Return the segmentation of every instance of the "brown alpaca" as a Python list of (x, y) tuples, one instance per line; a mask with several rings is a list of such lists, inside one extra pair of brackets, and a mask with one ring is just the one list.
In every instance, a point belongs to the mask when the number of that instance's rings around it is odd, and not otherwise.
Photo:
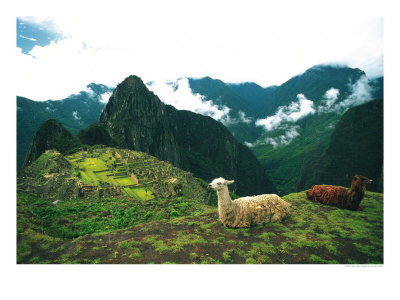
[(314, 185), (311, 189), (307, 191), (307, 199), (329, 205), (351, 210), (363, 210), (359, 203), (362, 201), (366, 187), (366, 185), (371, 183), (373, 181), (364, 176), (356, 175), (352, 178), (351, 190), (347, 190), (346, 188), (337, 186), (321, 185)]

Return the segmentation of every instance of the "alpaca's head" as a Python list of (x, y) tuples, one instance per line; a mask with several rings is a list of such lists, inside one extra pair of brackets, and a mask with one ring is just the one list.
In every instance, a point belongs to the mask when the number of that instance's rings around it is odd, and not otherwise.
[(210, 188), (215, 190), (219, 190), (230, 184), (234, 183), (234, 180), (229, 181), (221, 177), (213, 180), (208, 186)]
[(364, 176), (360, 175), (355, 175), (352, 177), (348, 175), (346, 176), (351, 179), (352, 179), (352, 183), (355, 183), (359, 185), (365, 186), (373, 182), (374, 181)]

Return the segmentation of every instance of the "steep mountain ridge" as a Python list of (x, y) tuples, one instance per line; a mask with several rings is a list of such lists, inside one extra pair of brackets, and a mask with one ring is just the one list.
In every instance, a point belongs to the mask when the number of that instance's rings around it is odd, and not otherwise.
[(236, 180), (236, 193), (241, 194), (275, 192), (274, 188), (262, 167), (248, 148), (237, 142), (230, 132), (220, 123), (211, 118), (187, 111), (180, 111), (171, 106), (163, 104), (157, 96), (150, 92), (138, 76), (129, 76), (115, 89), (107, 105), (99, 119), (98, 125), (106, 130), (119, 147), (142, 151), (155, 156), (160, 159), (165, 160), (182, 169), (191, 171), (195, 176), (208, 180), (221, 176)]
[[(254, 83), (230, 84), (208, 77), (198, 79), (188, 78), (192, 93), (199, 93), (204, 100), (211, 100), (214, 105), (229, 108), (229, 117), (223, 123), (238, 141), (249, 146), (279, 190), (283, 193), (294, 192), (299, 182), (302, 168), (308, 163), (321, 155), (328, 145), (330, 136), (343, 111), (318, 111), (296, 121), (284, 122), (272, 130), (266, 130), (261, 126), (256, 126), (256, 120), (270, 118), (278, 120), (286, 115), (278, 114), (280, 108), (285, 108), (285, 113), (291, 109), (296, 113), (301, 112), (299, 94), (303, 94), (305, 100), (313, 101), (311, 108), (316, 110), (327, 103), (326, 93), (332, 88), (338, 91), (335, 104), (339, 104), (346, 100), (354, 91), (355, 83), (366, 75), (363, 71), (342, 66), (314, 66), (303, 73), (290, 79), (282, 85), (263, 88)], [(132, 109), (135, 117), (131, 119), (123, 109), (116, 115), (109, 118), (114, 118), (112, 124), (117, 129), (113, 132), (106, 130), (107, 124), (94, 123), (77, 134), (82, 143), (91, 145), (100, 144), (123, 147), (130, 147), (153, 153), (186, 169), (196, 169), (200, 177), (208, 179), (206, 168), (215, 170), (222, 168), (206, 160), (202, 163), (196, 163), (204, 159), (204, 155), (195, 151), (203, 147), (196, 144), (195, 148), (179, 137), (182, 133), (189, 142), (192, 135), (186, 136), (187, 128), (178, 126), (179, 118), (183, 119), (183, 111), (177, 118), (169, 106), (153, 101), (148, 102), (154, 106), (150, 108), (145, 105), (146, 101), (136, 102), (137, 107)], [(18, 105), (18, 165), (22, 165), (21, 154), (29, 144), (30, 128), (38, 127), (40, 123), (33, 126), (20, 125), (20, 108)], [(363, 84), (368, 84), (369, 88), (363, 92), (370, 92), (370, 100), (383, 98), (383, 77), (371, 80), (363, 80)], [(42, 109), (39, 114), (32, 114), (31, 123), (47, 120), (48, 113)], [(159, 99), (143, 87), (137, 89), (137, 97)], [(183, 162), (174, 145), (179, 144), (185, 153)], [(135, 123), (136, 128), (133, 132), (127, 125), (122, 124)], [(168, 118), (175, 118), (175, 124), (172, 128)], [(204, 137), (209, 134), (206, 129), (200, 134)], [(272, 111), (270, 115), (265, 114), (266, 107)], [(37, 106), (33, 101), (27, 100), (27, 104)], [(74, 127), (72, 133), (78, 132), (78, 125)], [(121, 102), (122, 107), (130, 109), (125, 103)], [(165, 110), (171, 113), (167, 116), (162, 114)], [(96, 91), (96, 86), (90, 86), (91, 91)], [(162, 134), (149, 134), (149, 132), (162, 132)], [(101, 114), (94, 109), (94, 116)], [(29, 141), (23, 146), (22, 139)], [(114, 106), (114, 114), (119, 104)], [(189, 118), (188, 123), (194, 122)], [(105, 90), (99, 89), (98, 93)]]
[(262, 132), (259, 128), (257, 128), (252, 124), (253, 118), (257, 117), (261, 107), (264, 107), (266, 98), (270, 92), (270, 89), (265, 89), (254, 83), (234, 84), (228, 84), (218, 79), (214, 79), (210, 77), (205, 77), (200, 79), (188, 78), (191, 91), (202, 95), (204, 99), (211, 100), (211, 102), (221, 108), (225, 107), (229, 109), (228, 118), (223, 123), (230, 131), (238, 141), (242, 143), (246, 141), (255, 141)]
[(298, 186), (298, 190), (302, 190), (310, 188), (313, 184), (327, 184), (334, 185), (349, 186), (350, 182), (346, 177), (346, 173), (351, 175), (358, 174), (366, 176), (374, 181), (367, 189), (374, 191), (383, 192), (383, 184), (382, 180), (383, 166), (383, 100), (375, 100), (350, 109), (343, 115), (333, 131), (326, 149), (320, 156), (306, 163), (303, 168)]
[(243, 98), (246, 100), (246, 105), (252, 108), (254, 114), (251, 116), (258, 117), (264, 117), (261, 114), (262, 110), (269, 104), (269, 98), (272, 93), (279, 87), (277, 86), (269, 86), (264, 88), (252, 82), (243, 82), (245, 83), (231, 84), (226, 84)]
[(276, 88), (269, 97), (268, 101), (268, 105), (264, 107), (262, 114), (265, 116), (274, 115), (278, 107), (290, 104), (295, 99), (298, 94), (304, 94), (307, 99), (313, 99), (318, 104), (323, 98), (324, 93), (331, 88), (335, 88), (340, 90), (340, 97), (345, 98), (350, 92), (349, 85), (353, 84), (364, 75), (365, 77), (365, 72), (359, 69), (340, 66), (318, 65), (310, 68), (303, 73), (293, 77)]
[(301, 176), (301, 171), (310, 160), (314, 160), (322, 154), (328, 145), (330, 136), (342, 115), (347, 109), (383, 96), (383, 79), (379, 78), (372, 80), (367, 79), (361, 70), (342, 67), (316, 66), (276, 88), (269, 99), (273, 103), (278, 101), (275, 106), (281, 105), (273, 113), (262, 120), (265, 125), (264, 133), (259, 137), (257, 141), (251, 144), (252, 150), (263, 166), (270, 171), (270, 177), (279, 190), (284, 194), (297, 191), (297, 187)]
[(208, 76), (203, 78), (198, 79), (188, 78), (190, 87), (193, 93), (198, 93), (213, 101), (214, 104), (219, 105), (223, 105), (228, 107), (234, 111), (242, 111), (247, 114), (254, 115), (258, 112), (250, 104), (249, 106), (248, 99), (244, 97), (233, 88), (229, 85), (218, 79), (214, 79)]
[(102, 84), (98, 84), (90, 83), (85, 90), (61, 100), (34, 101), (24, 97), (17, 96), (17, 169), (20, 169), (23, 163), (30, 143), (36, 130), (47, 120), (52, 118), (58, 120), (70, 133), (75, 134), (81, 129), (85, 128), (97, 121), (105, 106), (105, 103), (108, 99), (107, 95), (111, 94), (113, 89)]
[(21, 168), (21, 173), (47, 150), (52, 149), (56, 149), (62, 153), (67, 153), (83, 146), (77, 137), (74, 136), (63, 127), (61, 123), (54, 119), (49, 119), (41, 125), (37, 131), (36, 131), (28, 149), (26, 157), (23, 165)]

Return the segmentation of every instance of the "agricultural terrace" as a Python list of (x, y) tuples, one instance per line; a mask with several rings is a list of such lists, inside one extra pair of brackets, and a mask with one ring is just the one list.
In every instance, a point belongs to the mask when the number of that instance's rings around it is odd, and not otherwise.
[(158, 160), (144, 153), (120, 149), (106, 148), (108, 149), (95, 149), (91, 148), (87, 151), (81, 151), (64, 157), (72, 164), (72, 171), (76, 176), (80, 178), (83, 184), (82, 188), (88, 190), (99, 190), (110, 187), (120, 194), (140, 200), (148, 200), (154, 198), (154, 184), (168, 183), (174, 180), (173, 174), (174, 168), (169, 164)]

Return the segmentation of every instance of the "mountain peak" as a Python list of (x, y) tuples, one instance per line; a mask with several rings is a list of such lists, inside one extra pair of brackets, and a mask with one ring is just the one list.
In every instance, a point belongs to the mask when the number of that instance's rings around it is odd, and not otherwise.
[(104, 94), (102, 93), (109, 92), (111, 88), (103, 84), (98, 84), (91, 82), (93, 83), (88, 84), (86, 87), (91, 90), (97, 95)]
[(130, 75), (122, 81), (122, 82), (118, 85), (122, 87), (129, 86), (141, 86), (141, 85), (145, 86), (141, 78), (135, 75)]
[(55, 149), (62, 153), (66, 152), (74, 148), (78, 148), (82, 146), (78, 139), (65, 129), (57, 120), (52, 118), (44, 122), (35, 133), (27, 153), (23, 167), (23, 170), (39, 157), (43, 153), (47, 150), (51, 149)]
[(187, 111), (180, 111), (171, 106), (163, 104), (158, 97), (148, 90), (140, 78), (133, 75), (128, 77), (118, 85), (99, 119), (99, 126), (109, 133), (110, 139), (117, 142), (118, 147), (146, 152), (162, 160), (170, 161), (174, 166), (191, 172), (204, 180), (211, 180), (216, 177), (223, 176), (237, 180), (237, 194), (274, 192), (275, 188), (266, 175), (262, 167), (248, 148), (237, 142), (230, 132), (220, 123), (211, 118)]
[(344, 64), (318, 64), (320, 65), (315, 65), (305, 71), (303, 74), (312, 73), (321, 74), (319, 73), (326, 72), (344, 72), (351, 73), (355, 74), (359, 76), (365, 75), (365, 72), (357, 68), (352, 68)]

